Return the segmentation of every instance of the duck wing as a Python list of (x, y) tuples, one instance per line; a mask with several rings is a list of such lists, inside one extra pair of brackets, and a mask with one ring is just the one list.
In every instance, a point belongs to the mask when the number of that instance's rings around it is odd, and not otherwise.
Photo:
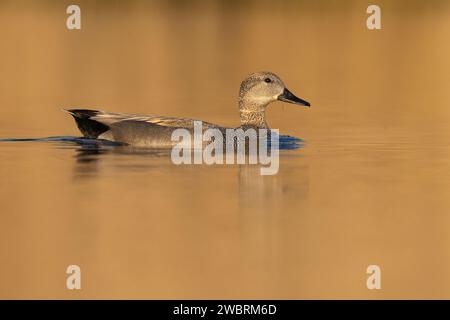
[[(196, 119), (172, 117), (144, 115), (117, 113), (86, 109), (62, 109), (74, 117), (75, 120), (79, 129), (85, 137), (94, 138), (98, 138), (103, 133), (110, 130), (111, 126), (120, 122), (129, 121), (132, 123), (148, 123), (159, 126), (164, 127), (182, 128), (191, 129), (194, 127), (194, 121), (201, 121)], [(202, 122), (204, 128), (216, 128), (220, 126), (206, 122)]]

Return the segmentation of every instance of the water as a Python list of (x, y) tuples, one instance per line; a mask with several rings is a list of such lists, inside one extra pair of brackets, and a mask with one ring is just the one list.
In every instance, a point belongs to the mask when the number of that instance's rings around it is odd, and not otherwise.
[[(59, 2), (1, 1), (0, 17), (3, 46), (1, 55), (0, 138), (77, 137), (78, 133), (72, 119), (59, 110), (63, 107), (92, 107), (111, 111), (191, 117), (228, 126), (239, 125), (236, 102), (239, 83), (250, 72), (266, 69), (278, 73), (293, 93), (313, 103), (310, 109), (278, 103), (269, 106), (268, 124), (282, 133), (305, 139), (303, 148), (281, 151), (278, 175), (261, 177), (258, 165), (174, 166), (165, 152), (107, 145), (83, 145), (69, 141), (0, 141), (0, 298), (444, 298), (450, 298), (450, 169), (450, 83), (449, 4), (445, 1), (379, 1), (383, 11), (383, 30), (371, 32), (365, 28), (365, 1), (348, 1), (344, 6), (334, 1), (255, 2), (246, 5), (197, 2), (189, 6), (176, 2), (147, 4), (143, 2), (97, 2), (82, 4), (83, 24), (82, 31), (67, 31), (64, 26), (65, 5)], [(76, 264), (82, 268), (82, 291), (68, 291), (65, 287), (67, 265)], [(366, 266), (378, 264), (382, 271), (382, 291), (366, 289)]]

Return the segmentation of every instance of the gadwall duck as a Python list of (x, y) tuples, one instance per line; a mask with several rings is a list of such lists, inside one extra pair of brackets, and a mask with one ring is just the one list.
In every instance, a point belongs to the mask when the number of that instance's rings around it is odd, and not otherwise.
[[(73, 116), (81, 133), (87, 138), (102, 139), (134, 146), (159, 147), (170, 147), (177, 143), (170, 139), (172, 132), (178, 128), (184, 128), (193, 132), (195, 119), (159, 116), (150, 116), (130, 114), (115, 113), (85, 109), (64, 109)], [(241, 84), (239, 94), (239, 107), (241, 124), (240, 128), (268, 129), (265, 115), (266, 107), (272, 102), (277, 100), (309, 107), (310, 103), (297, 97), (288, 90), (281, 79), (272, 72), (259, 72), (249, 75)], [(216, 128), (222, 131), (228, 128), (202, 121), (203, 129)]]

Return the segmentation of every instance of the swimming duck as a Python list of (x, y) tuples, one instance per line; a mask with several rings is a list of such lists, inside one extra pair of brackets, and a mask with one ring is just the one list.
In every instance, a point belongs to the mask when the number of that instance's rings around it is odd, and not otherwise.
[[(170, 147), (177, 143), (171, 140), (171, 133), (178, 128), (185, 128), (193, 132), (195, 119), (160, 116), (150, 116), (131, 114), (115, 113), (86, 109), (63, 109), (73, 116), (81, 133), (88, 138), (102, 139), (140, 147)], [(281, 79), (272, 72), (258, 72), (250, 75), (241, 83), (239, 94), (239, 107), (241, 126), (244, 130), (249, 128), (260, 129), (268, 129), (265, 113), (267, 107), (270, 103), (278, 100), (309, 107), (310, 103), (297, 97), (288, 90)], [(203, 129), (216, 128), (222, 131), (227, 128), (207, 122), (202, 122)]]

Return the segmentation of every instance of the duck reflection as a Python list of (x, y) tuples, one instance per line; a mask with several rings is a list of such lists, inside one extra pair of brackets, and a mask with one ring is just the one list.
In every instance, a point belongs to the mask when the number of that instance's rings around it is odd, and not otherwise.
[(287, 203), (299, 203), (307, 198), (309, 187), (309, 165), (306, 163), (299, 166), (300, 157), (290, 157), (280, 153), (280, 166), (279, 171), (276, 175), (270, 176), (261, 175), (259, 166), (241, 166), (239, 170), (239, 208), (244, 211), (261, 212), (277, 212), (287, 210), (291, 210), (294, 208), (285, 208)]

